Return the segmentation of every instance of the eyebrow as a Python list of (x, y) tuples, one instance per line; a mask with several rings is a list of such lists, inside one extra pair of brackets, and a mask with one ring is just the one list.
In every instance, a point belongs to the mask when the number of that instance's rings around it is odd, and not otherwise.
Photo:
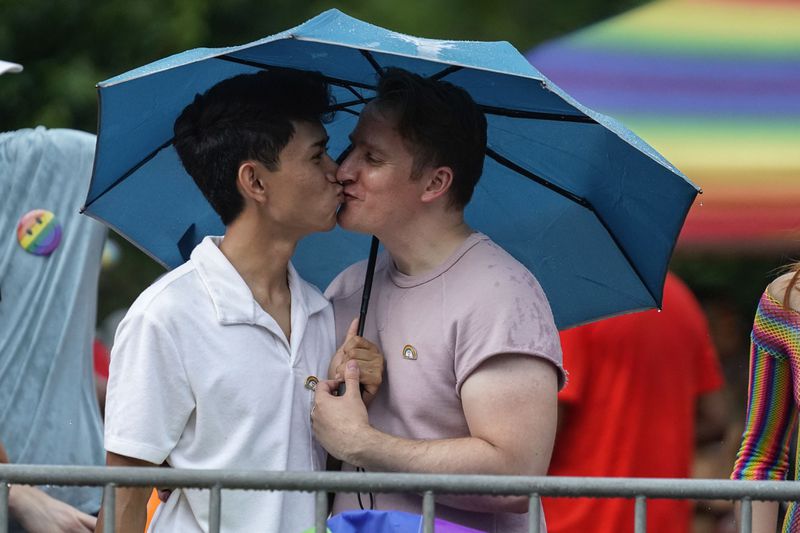
[(327, 145), (329, 141), (329, 137), (328, 135), (324, 135), (324, 136), (310, 146), (310, 148), (316, 149), (319, 148), (325, 148)]
[[(361, 140), (358, 144), (366, 146), (369, 150), (380, 153), (380, 154), (384, 154), (384, 150), (378, 146), (366, 140)], [(351, 132), (349, 136), (350, 143), (355, 146), (356, 144), (356, 140)]]

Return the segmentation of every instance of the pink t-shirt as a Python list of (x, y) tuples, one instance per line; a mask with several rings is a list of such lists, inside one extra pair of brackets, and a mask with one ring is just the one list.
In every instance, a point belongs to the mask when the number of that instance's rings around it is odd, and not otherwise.
[[(397, 270), (387, 252), (380, 255), (376, 266), (364, 337), (380, 346), (386, 360), (386, 372), (381, 389), (369, 408), (370, 423), (377, 429), (395, 436), (412, 439), (443, 439), (469, 436), (469, 429), (461, 405), (460, 388), (472, 372), (492, 356), (508, 353), (528, 354), (551, 361), (558, 370), (560, 386), (564, 381), (560, 342), (547, 299), (538, 282), (527, 269), (483, 234), (474, 233), (439, 267), (419, 276), (407, 276)], [(362, 262), (348, 268), (333, 281), (325, 294), (333, 302), (338, 344), (343, 340), (347, 327), (359, 311), (366, 264)], [(437, 517), (492, 533), (527, 531), (527, 515), (504, 513), (474, 513), (436, 504)], [(421, 496), (406, 494), (377, 494), (375, 508), (421, 513)], [(359, 508), (355, 494), (337, 494), (333, 513)]]

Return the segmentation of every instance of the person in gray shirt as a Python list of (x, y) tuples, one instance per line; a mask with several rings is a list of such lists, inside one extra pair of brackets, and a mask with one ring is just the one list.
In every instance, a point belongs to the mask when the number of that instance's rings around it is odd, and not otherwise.
[[(95, 136), (78, 130), (36, 128), (0, 133), (0, 432), (0, 440), (4, 445), (3, 462), (32, 464), (103, 465), (102, 426), (93, 378), (92, 353), (101, 255), (106, 232), (101, 224), (78, 213), (91, 176)], [(101, 491), (100, 487), (42, 487), (38, 489), (12, 486), (9, 501), (12, 513), (22, 524), (11, 522), (11, 530), (60, 532), (72, 523), (93, 531), (94, 516), (100, 508)], [(0, 73), (21, 70), (6, 62), (0, 63)]]

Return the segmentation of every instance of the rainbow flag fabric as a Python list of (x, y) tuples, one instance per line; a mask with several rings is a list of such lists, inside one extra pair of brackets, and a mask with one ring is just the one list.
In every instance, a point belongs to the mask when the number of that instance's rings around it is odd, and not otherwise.
[(620, 120), (667, 158), (704, 190), (691, 209), (678, 243), (683, 248), (800, 248), (800, 125), (800, 2), (785, 0), (661, 0), (646, 5), (535, 48), (526, 55), (533, 65), (583, 104)]

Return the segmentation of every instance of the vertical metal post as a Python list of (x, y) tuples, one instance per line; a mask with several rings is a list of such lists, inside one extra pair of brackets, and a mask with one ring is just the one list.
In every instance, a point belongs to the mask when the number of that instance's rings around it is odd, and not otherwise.
[(646, 533), (646, 497), (642, 496), (637, 496), (635, 502), (635, 533)]
[(423, 533), (434, 533), (434, 523), (435, 505), (433, 492), (429, 491), (424, 492), (423, 505)]
[(534, 493), (530, 495), (529, 506), (529, 533), (540, 533), (541, 511), (540, 496)]
[(210, 491), (209, 512), (209, 533), (219, 533), (221, 524), (221, 490), (219, 485), (213, 485)]
[(752, 525), (752, 502), (750, 498), (745, 497), (741, 500), (740, 519), (741, 522), (740, 527), (740, 533), (751, 533)]
[(115, 529), (115, 509), (116, 487), (112, 482), (104, 486), (103, 506), (104, 524), (103, 533), (114, 533)]
[(8, 500), (10, 488), (8, 483), (6, 481), (0, 480), (0, 533), (7, 533), (8, 527), (9, 511), (8, 504)]
[(328, 513), (328, 499), (326, 491), (317, 491), (315, 494), (316, 497), (315, 502), (315, 533), (327, 533), (327, 526), (326, 522)]

